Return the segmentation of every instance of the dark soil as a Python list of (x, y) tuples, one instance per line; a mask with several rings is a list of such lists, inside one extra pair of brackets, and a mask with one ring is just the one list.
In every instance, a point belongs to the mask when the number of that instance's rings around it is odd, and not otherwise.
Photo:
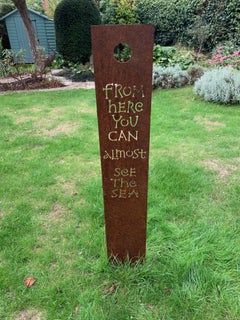
[(26, 76), (25, 78), (19, 79), (7, 78), (9, 79), (0, 79), (0, 92), (12, 91), (27, 90), (47, 89), (64, 87), (64, 84), (58, 80), (53, 78), (51, 79), (45, 78), (40, 78), (36, 77)]

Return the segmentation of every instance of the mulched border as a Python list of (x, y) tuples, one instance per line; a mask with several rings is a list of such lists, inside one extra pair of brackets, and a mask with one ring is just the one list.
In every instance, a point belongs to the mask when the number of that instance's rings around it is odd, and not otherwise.
[(66, 86), (61, 82), (53, 78), (52, 79), (42, 78), (34, 78), (30, 76), (19, 79), (15, 79), (11, 78), (9, 79), (1, 79), (0, 82), (0, 92), (3, 92), (29, 90), (47, 89), (56, 88), (60, 88)]

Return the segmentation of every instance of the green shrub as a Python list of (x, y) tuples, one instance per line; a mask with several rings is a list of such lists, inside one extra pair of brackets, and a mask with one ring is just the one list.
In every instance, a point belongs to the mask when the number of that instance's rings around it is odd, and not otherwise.
[(121, 43), (115, 47), (114, 51), (114, 55), (115, 59), (122, 62), (127, 61), (131, 58), (132, 54), (132, 50), (130, 46), (126, 43)]
[(25, 51), (24, 49), (19, 50), (21, 51), (15, 52), (10, 49), (4, 49), (1, 54), (2, 56), (0, 60), (0, 78), (5, 78), (9, 76), (18, 78), (17, 77), (21, 74), (24, 61)]
[[(210, 49), (214, 48), (218, 43), (231, 39), (235, 39), (240, 45), (240, 38), (239, 34), (240, 30), (240, 5), (239, 0), (227, 0), (229, 1), (224, 0), (218, 1), (218, 0), (205, 1), (207, 2), (203, 6), (202, 18), (206, 20), (204, 21), (211, 26), (211, 33), (209, 39), (211, 44), (209, 48)], [(206, 42), (205, 45), (208, 49), (208, 45)]]
[(66, 66), (67, 63), (66, 62), (63, 58), (62, 55), (57, 52), (53, 61), (51, 65), (51, 67), (56, 69), (60, 69)]
[(190, 69), (187, 70), (189, 77), (189, 84), (194, 84), (197, 80), (203, 76), (204, 72), (203, 68), (201, 66), (197, 65), (194, 65), (188, 68)]
[(178, 51), (177, 48), (173, 47), (164, 47), (159, 45), (155, 45), (153, 49), (153, 63), (160, 66), (164, 67), (178, 65), (184, 70), (188, 69), (190, 65), (194, 64), (194, 58), (189, 54), (183, 54)]
[(240, 73), (232, 68), (220, 68), (218, 69), (214, 69), (206, 72), (201, 78), (197, 80), (194, 86), (194, 92), (202, 98), (207, 101), (209, 101), (227, 104), (234, 103), (240, 103)]
[(56, 32), (56, 38), (57, 50), (63, 57), (63, 59), (74, 62), (78, 62), (85, 63), (89, 60), (91, 53), (91, 35), (90, 26), (100, 24), (100, 15), (96, 3), (92, 0), (62, 0), (56, 8), (54, 17)]
[(194, 6), (189, 6), (187, 0), (183, 0), (179, 1), (175, 0), (139, 0), (138, 2), (137, 11), (139, 18), (142, 23), (153, 23), (155, 26), (155, 43), (165, 46), (173, 45), (181, 39), (187, 26), (191, 24), (194, 20)]
[(184, 36), (182, 39), (183, 43), (187, 44), (194, 48), (199, 52), (207, 51), (211, 50), (212, 46), (211, 33), (212, 35), (213, 29), (212, 24), (210, 24), (201, 16), (197, 16), (192, 24), (190, 24), (188, 28), (187, 28)]
[(72, 64), (68, 67), (70, 67), (70, 71), (71, 73), (70, 78), (71, 78), (73, 82), (77, 82), (82, 81), (80, 82), (93, 81), (94, 79), (94, 75), (93, 68), (88, 64), (83, 65), (79, 64)]
[(118, 0), (120, 1), (112, 0), (101, 0), (100, 3), (100, 9), (102, 21), (105, 24), (131, 24), (138, 23), (139, 21), (136, 10), (137, 6), (136, 5), (137, 1), (135, 0)]
[(166, 47), (158, 45), (155, 45), (153, 49), (153, 63), (160, 66), (165, 67), (172, 65), (172, 62), (176, 53), (177, 49), (174, 47)]
[(139, 18), (142, 23), (153, 23), (155, 26), (155, 43), (163, 45), (173, 45), (178, 42), (189, 45), (199, 50), (210, 51), (220, 42), (231, 39), (235, 39), (240, 44), (240, 7), (239, 0), (233, 0), (225, 1), (213, 0), (209, 1), (201, 0), (140, 0), (137, 3), (137, 11)]
[[(239, 35), (240, 29), (240, 9), (239, 0), (220, 1), (218, 0), (204, 1), (198, 0), (199, 4), (199, 15), (197, 15), (192, 26), (190, 24), (189, 29), (194, 30), (193, 35), (189, 37), (188, 42), (196, 48), (201, 45), (201, 48), (206, 51), (210, 51), (218, 44), (223, 41), (231, 39), (235, 39), (240, 44), (240, 39)], [(198, 23), (199, 17), (200, 15), (201, 24)]]
[(181, 67), (177, 65), (173, 67), (168, 67), (164, 68), (159, 66), (154, 66), (153, 69), (153, 81), (152, 86), (153, 84), (153, 89), (158, 88), (175, 88), (184, 86), (188, 84), (189, 84), (189, 77), (188, 73), (180, 68)]
[(89, 63), (83, 64), (68, 62), (70, 63), (65, 63), (61, 66), (63, 67), (56, 75), (60, 77), (64, 77), (68, 79), (70, 79), (74, 82), (79, 82), (94, 81), (94, 71), (92, 65)]

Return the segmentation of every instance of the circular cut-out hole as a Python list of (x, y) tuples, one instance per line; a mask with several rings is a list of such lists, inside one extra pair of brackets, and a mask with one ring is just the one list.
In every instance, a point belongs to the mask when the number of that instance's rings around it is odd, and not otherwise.
[(130, 46), (126, 43), (119, 43), (114, 49), (114, 56), (117, 61), (122, 62), (126, 62), (130, 60), (132, 56), (132, 50)]

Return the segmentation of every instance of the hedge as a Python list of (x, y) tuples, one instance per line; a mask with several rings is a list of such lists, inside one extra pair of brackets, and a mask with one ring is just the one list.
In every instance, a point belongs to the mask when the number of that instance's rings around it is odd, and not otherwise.
[(155, 26), (155, 42), (162, 45), (172, 45), (179, 41), (199, 49), (199, 47), (204, 51), (210, 51), (218, 43), (226, 40), (233, 39), (240, 44), (240, 4), (239, 0), (164, 0), (138, 0), (137, 13), (141, 23), (153, 23)]
[(55, 23), (56, 35), (56, 39), (57, 51), (62, 55), (64, 59), (73, 62), (78, 62), (85, 63), (88, 61), (91, 54), (91, 35), (90, 26), (100, 24), (100, 15), (97, 7), (95, 1), (91, 0), (62, 0), (58, 5), (55, 11), (54, 19)]

